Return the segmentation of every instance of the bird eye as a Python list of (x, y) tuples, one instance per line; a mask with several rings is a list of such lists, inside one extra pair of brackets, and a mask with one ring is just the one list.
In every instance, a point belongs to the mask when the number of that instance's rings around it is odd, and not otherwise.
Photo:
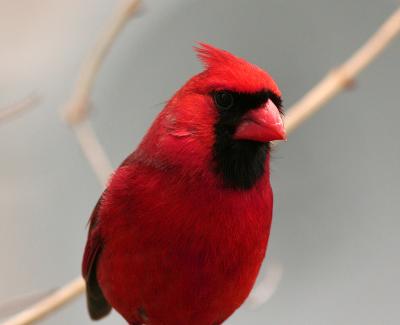
[(233, 96), (230, 92), (226, 91), (219, 91), (214, 93), (214, 100), (216, 104), (216, 106), (220, 109), (226, 110), (231, 108), (234, 104), (234, 100)]

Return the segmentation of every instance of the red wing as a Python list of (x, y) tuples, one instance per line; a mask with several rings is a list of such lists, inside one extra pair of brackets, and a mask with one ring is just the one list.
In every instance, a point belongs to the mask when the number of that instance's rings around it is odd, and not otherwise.
[(86, 293), (88, 310), (92, 319), (97, 320), (107, 315), (111, 311), (111, 307), (103, 295), (101, 288), (97, 280), (97, 262), (101, 254), (102, 248), (102, 241), (99, 233), (98, 224), (98, 215), (101, 205), (102, 196), (97, 203), (93, 211), (89, 221), (89, 230), (88, 237), (83, 258), (82, 269), (82, 274), (86, 282)]

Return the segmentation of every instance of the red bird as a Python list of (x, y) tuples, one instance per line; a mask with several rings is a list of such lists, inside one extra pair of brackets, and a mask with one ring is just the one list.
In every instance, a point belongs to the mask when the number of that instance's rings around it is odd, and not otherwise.
[(83, 276), (86, 282), (87, 303), (91, 319), (100, 319), (114, 308), (132, 325), (215, 325), (223, 323), (245, 300), (253, 286), (266, 252), (272, 217), (273, 197), (269, 179), (270, 141), (286, 138), (281, 116), (281, 93), (272, 78), (258, 67), (223, 50), (202, 43), (196, 50), (205, 67), (204, 71), (191, 78), (171, 99), (155, 120), (139, 146), (117, 169), (93, 211), (83, 261)]

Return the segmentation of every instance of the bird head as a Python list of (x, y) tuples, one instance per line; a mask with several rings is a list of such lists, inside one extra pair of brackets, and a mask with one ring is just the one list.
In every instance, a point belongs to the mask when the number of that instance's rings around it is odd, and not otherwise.
[(149, 151), (151, 146), (153, 159), (157, 156), (158, 162), (163, 161), (163, 166), (172, 164), (188, 167), (192, 172), (203, 171), (206, 165), (222, 182), (223, 186), (238, 189), (249, 189), (264, 175), (271, 141), (287, 139), (282, 119), (281, 94), (276, 84), (267, 72), (241, 58), (235, 56), (228, 52), (206, 44), (201, 43), (195, 49), (199, 58), (204, 65), (205, 70), (190, 79), (171, 99), (156, 120), (141, 145)]

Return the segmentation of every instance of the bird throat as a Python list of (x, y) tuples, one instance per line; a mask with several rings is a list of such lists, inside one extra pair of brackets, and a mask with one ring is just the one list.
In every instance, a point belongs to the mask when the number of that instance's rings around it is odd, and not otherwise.
[(228, 136), (218, 136), (218, 132), (214, 148), (214, 166), (216, 174), (221, 177), (224, 187), (239, 190), (249, 190), (264, 176), (266, 165), (266, 160), (270, 147), (270, 143), (263, 143), (245, 140), (235, 140)]

